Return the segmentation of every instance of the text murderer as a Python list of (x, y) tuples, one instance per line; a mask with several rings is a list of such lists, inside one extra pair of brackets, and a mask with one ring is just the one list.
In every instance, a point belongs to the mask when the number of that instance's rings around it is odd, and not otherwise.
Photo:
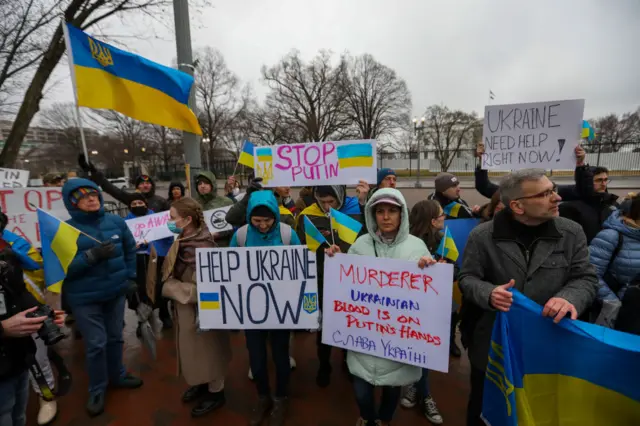
[(421, 291), (425, 293), (432, 290), (437, 296), (438, 292), (431, 284), (433, 280), (430, 276), (425, 274), (406, 271), (388, 271), (367, 267), (356, 267), (352, 265), (348, 266), (340, 265), (340, 282), (346, 282), (350, 281), (354, 284), (382, 287), (399, 287), (414, 291)]

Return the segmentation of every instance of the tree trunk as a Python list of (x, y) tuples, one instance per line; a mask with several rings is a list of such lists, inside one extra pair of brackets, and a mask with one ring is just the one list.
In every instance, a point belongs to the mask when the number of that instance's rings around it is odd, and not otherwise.
[(0, 155), (0, 166), (7, 167), (13, 167), (17, 159), (21, 145), (27, 133), (30, 124), (39, 109), (43, 95), (43, 90), (54, 69), (59, 62), (65, 50), (65, 46), (62, 35), (62, 29), (59, 25), (54, 34), (51, 42), (40, 63), (26, 92), (22, 103), (2, 151)]

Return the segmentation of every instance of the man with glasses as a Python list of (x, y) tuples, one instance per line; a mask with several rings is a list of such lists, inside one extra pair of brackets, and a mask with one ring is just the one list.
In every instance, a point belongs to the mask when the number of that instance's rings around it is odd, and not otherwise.
[(513, 287), (544, 307), (542, 314), (553, 318), (556, 323), (566, 317), (575, 319), (592, 304), (596, 294), (597, 279), (594, 268), (590, 263), (587, 243), (584, 233), (578, 224), (566, 219), (558, 217), (561, 198), (557, 193), (557, 188), (545, 175), (544, 170), (526, 169), (514, 172), (504, 178), (500, 186), (500, 193), (505, 209), (496, 214), (493, 221), (479, 225), (471, 232), (465, 250), (465, 255), (459, 277), (459, 283), (464, 299), (475, 311), (464, 318), (469, 324), (461, 327), (463, 331), (463, 341), (468, 349), (471, 366), (471, 389), (467, 417), (467, 426), (485, 425), (480, 418), (482, 406), (483, 385), (493, 325), (497, 311), (508, 311), (512, 303), (512, 293), (508, 290)]

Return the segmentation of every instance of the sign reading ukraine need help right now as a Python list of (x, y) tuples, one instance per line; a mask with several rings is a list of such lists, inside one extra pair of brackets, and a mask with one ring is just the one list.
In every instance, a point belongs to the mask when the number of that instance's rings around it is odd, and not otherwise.
[(311, 252), (304, 246), (282, 246), (278, 247), (226, 248), (196, 249), (196, 268), (200, 329), (317, 329), (319, 325), (319, 308), (315, 253)]
[(254, 147), (254, 175), (263, 179), (263, 185), (268, 187), (289, 186), (342, 185), (357, 184), (361, 179), (371, 183), (376, 183), (377, 164), (376, 145), (376, 140), (354, 140), (336, 142), (330, 141)]

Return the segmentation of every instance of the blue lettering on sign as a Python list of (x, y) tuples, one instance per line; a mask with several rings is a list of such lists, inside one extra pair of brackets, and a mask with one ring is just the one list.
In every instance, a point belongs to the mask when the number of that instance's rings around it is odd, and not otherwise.
[(385, 357), (403, 362), (408, 362), (413, 364), (417, 364), (426, 365), (427, 361), (427, 357), (426, 353), (414, 351), (412, 347), (404, 348), (397, 346), (393, 346), (391, 341), (385, 341), (384, 339), (380, 339), (383, 347), (383, 352)]
[[(237, 296), (233, 295), (230, 290), (230, 286), (221, 285), (220, 287), (222, 316), (223, 324), (229, 324), (228, 315), (234, 315), (240, 324), (245, 324), (245, 319), (252, 324), (262, 324), (266, 322), (269, 317), (271, 305), (273, 306), (277, 320), (281, 324), (285, 324), (288, 316), (292, 324), (298, 324), (305, 297), (307, 295), (316, 295), (316, 310), (317, 308), (317, 293), (305, 293), (306, 284), (306, 280), (301, 283), (295, 311), (292, 305), (289, 301), (285, 301), (282, 307), (278, 302), (271, 283), (255, 283), (249, 286), (246, 290), (246, 295), (243, 295), (243, 286), (239, 284), (236, 286), (237, 290)], [(266, 303), (264, 315), (262, 318), (255, 318), (252, 311), (251, 298), (255, 289), (263, 290)], [(245, 314), (245, 305), (246, 307), (246, 317)]]
[(318, 309), (318, 297), (317, 293), (304, 293), (303, 308), (304, 311), (310, 314), (315, 313)]
[(386, 307), (391, 307), (401, 310), (419, 311), (420, 307), (418, 302), (411, 300), (406, 300), (398, 298), (393, 298), (386, 296), (382, 296), (378, 294), (364, 292), (352, 289), (350, 293), (351, 299), (355, 302), (361, 302), (370, 304), (374, 304)]
[(354, 336), (349, 334), (345, 336), (337, 329), (332, 336), (334, 343), (341, 345), (345, 347), (350, 347), (355, 349), (359, 349), (363, 351), (376, 352), (376, 345), (374, 341), (364, 336)]

